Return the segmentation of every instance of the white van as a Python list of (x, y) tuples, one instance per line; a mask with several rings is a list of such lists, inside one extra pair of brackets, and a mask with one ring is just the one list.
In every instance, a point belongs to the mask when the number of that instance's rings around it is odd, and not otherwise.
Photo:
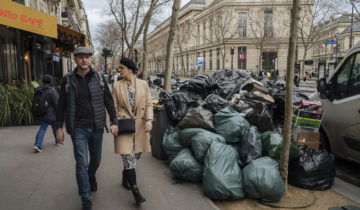
[(321, 131), (321, 142), (322, 148), (325, 148), (331, 151), (335, 155), (348, 160), (360, 163), (360, 42), (358, 42), (347, 54), (337, 67), (327, 79), (323, 78), (318, 81), (318, 90), (323, 106), (323, 114), (320, 131)]

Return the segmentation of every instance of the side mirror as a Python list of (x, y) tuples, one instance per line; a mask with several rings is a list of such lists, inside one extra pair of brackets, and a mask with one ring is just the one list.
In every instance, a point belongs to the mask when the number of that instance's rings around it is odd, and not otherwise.
[(317, 90), (321, 99), (329, 99), (331, 102), (333, 99), (330, 86), (329, 84), (326, 84), (326, 78), (320, 78), (322, 79), (318, 80), (317, 85)]

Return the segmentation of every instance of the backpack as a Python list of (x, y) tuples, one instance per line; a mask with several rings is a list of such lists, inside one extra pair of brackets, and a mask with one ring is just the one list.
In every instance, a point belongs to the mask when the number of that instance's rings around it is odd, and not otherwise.
[(47, 88), (44, 88), (40, 86), (36, 88), (35, 87), (34, 94), (32, 105), (33, 112), (36, 118), (38, 118), (46, 115), (48, 110), (48, 101), (46, 97), (46, 93), (45, 93)]

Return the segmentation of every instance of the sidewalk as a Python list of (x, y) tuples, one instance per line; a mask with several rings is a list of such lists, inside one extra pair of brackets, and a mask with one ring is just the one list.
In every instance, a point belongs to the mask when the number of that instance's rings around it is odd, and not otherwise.
[[(27, 126), (25, 127), (14, 127), (0, 128), (0, 209), (13, 210), (55, 210), (59, 209), (74, 210), (81, 209), (81, 201), (78, 195), (75, 174), (75, 161), (70, 137), (66, 134), (64, 146), (55, 146), (49, 129), (45, 135), (42, 153), (34, 154), (32, 148), (38, 126)], [(98, 191), (93, 194), (93, 210), (121, 210), (140, 209), (145, 210), (149, 209), (160, 210), (193, 210), (204, 209), (209, 210), (218, 208), (202, 193), (201, 184), (185, 183), (175, 184), (166, 161), (159, 161), (147, 153), (142, 155), (141, 159), (137, 162), (137, 175), (139, 188), (147, 201), (140, 207), (135, 206), (132, 194), (121, 186), (122, 168), (122, 161), (120, 155), (114, 154), (113, 145), (113, 137), (105, 132), (103, 142), (103, 150), (102, 161), (97, 173)]]

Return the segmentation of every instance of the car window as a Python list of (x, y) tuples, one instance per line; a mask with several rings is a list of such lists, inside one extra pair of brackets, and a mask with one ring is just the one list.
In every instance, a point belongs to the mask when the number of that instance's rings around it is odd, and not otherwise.
[(338, 99), (342, 99), (346, 97), (347, 95), (347, 90), (349, 79), (349, 78), (353, 64), (353, 61), (355, 57), (355, 55), (354, 55), (347, 59), (347, 60), (343, 65), (339, 73), (337, 74), (335, 88), (335, 98)]
[(350, 79), (349, 87), (347, 96), (352, 96), (360, 93), (360, 53), (358, 54), (357, 54), (355, 59), (351, 74)]

